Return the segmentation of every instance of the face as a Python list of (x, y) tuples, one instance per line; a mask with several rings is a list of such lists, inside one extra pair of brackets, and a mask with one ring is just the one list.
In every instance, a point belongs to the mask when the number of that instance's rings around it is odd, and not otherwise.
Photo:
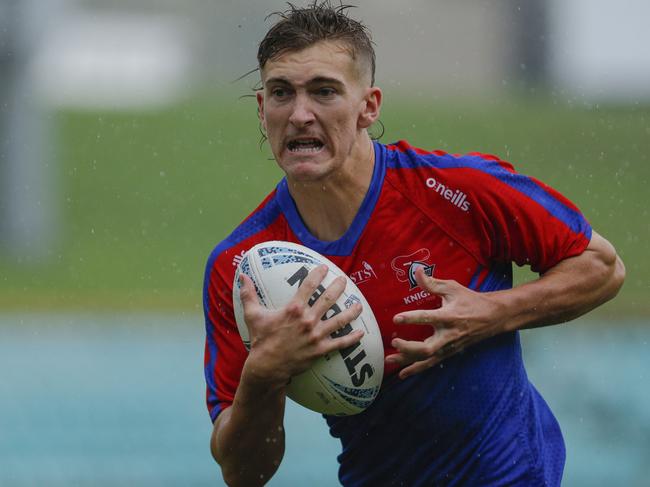
[(363, 143), (369, 141), (366, 129), (378, 118), (382, 92), (378, 88), (370, 86), (370, 74), (355, 62), (346, 46), (340, 43), (324, 41), (300, 51), (285, 53), (267, 62), (262, 72), (263, 88), (257, 94), (260, 117), (275, 158), (290, 180), (299, 181), (318, 181), (353, 163)]

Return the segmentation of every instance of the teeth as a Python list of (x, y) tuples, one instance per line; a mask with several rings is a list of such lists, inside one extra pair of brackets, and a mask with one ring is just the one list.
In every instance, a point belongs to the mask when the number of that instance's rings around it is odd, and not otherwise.
[(292, 141), (288, 143), (288, 149), (293, 152), (317, 152), (322, 148), (323, 144), (319, 140), (315, 139), (304, 139), (302, 140), (298, 140)]
[(320, 147), (306, 146), (302, 146), (304, 147), (296, 147), (290, 148), (291, 153), (292, 152), (318, 152), (320, 149)]

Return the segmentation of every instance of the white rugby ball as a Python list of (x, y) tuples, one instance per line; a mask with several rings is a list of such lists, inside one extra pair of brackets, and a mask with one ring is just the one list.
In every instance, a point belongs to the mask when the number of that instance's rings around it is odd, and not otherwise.
[(313, 301), (339, 276), (344, 276), (347, 282), (344, 292), (323, 318), (330, 317), (358, 301), (362, 304), (363, 310), (360, 316), (331, 336), (342, 336), (358, 329), (365, 331), (360, 343), (342, 350), (338, 350), (316, 360), (306, 372), (292, 378), (287, 390), (288, 397), (305, 407), (324, 414), (342, 416), (360, 413), (370, 405), (378, 394), (383, 377), (384, 355), (382, 340), (378, 324), (368, 303), (352, 280), (336, 265), (320, 254), (299, 244), (281, 241), (269, 241), (255, 245), (245, 254), (236, 271), (233, 286), (233, 298), (234, 312), (239, 332), (246, 348), (250, 348), (249, 330), (244, 320), (240, 294), (239, 274), (243, 272), (250, 277), (255, 285), (259, 300), (266, 308), (277, 309), (284, 307), (294, 296), (300, 284), (310, 270), (321, 264), (326, 264), (330, 270), (312, 297)]

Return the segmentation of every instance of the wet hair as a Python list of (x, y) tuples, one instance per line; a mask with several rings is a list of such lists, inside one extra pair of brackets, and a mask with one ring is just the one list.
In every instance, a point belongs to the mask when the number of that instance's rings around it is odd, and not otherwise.
[(259, 71), (263, 69), (267, 62), (287, 52), (294, 52), (302, 50), (322, 41), (330, 41), (341, 42), (348, 48), (353, 59), (369, 63), (371, 79), (371, 85), (374, 85), (375, 73), (375, 54), (370, 34), (368, 28), (360, 22), (352, 19), (348, 16), (347, 11), (354, 6), (341, 4), (334, 6), (330, 0), (321, 1), (315, 0), (305, 8), (299, 8), (289, 2), (287, 10), (270, 14), (269, 17), (278, 16), (279, 20), (271, 27), (259, 46), (257, 57)]

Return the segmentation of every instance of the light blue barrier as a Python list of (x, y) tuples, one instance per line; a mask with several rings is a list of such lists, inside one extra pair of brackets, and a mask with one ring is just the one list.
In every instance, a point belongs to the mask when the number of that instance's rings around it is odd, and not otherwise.
[[(222, 485), (219, 473), (208, 452), (210, 422), (204, 405), (203, 358), (203, 327), (200, 315), (28, 315), (4, 314), (0, 316), (0, 485), (15, 486), (183, 486)], [(585, 320), (569, 325), (524, 332), (524, 354), (529, 375), (553, 408), (565, 433), (568, 455), (564, 486), (645, 485), (650, 473), (650, 324), (635, 323), (617, 324), (593, 323)], [(289, 402), (287, 418), (287, 452), (281, 467), (269, 485), (279, 487), (306, 485), (313, 487), (337, 485), (336, 462), (338, 443), (328, 435), (323, 418)]]

